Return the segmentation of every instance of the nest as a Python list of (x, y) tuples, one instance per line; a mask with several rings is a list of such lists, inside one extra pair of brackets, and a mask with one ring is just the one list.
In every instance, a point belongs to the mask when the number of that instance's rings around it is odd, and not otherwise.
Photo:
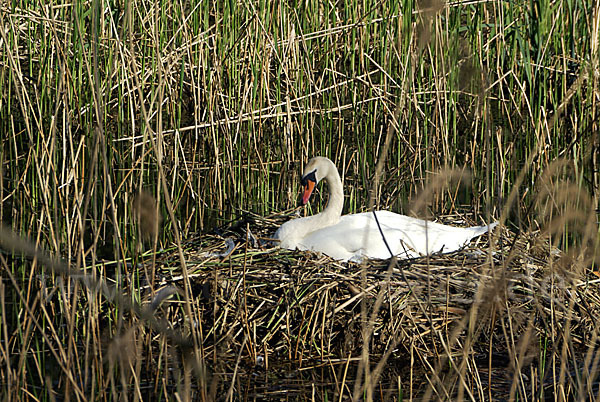
[[(268, 240), (282, 220), (251, 216), (249, 220), (221, 232), (188, 239), (183, 247), (194, 303), (202, 322), (193, 323), (201, 329), (203, 354), (208, 375), (225, 390), (235, 390), (235, 395), (246, 398), (286, 398), (314, 394), (315, 388), (322, 395), (360, 395), (366, 389), (384, 399), (394, 396), (453, 398), (463, 396), (486, 399), (532, 398), (530, 386), (535, 382), (536, 392), (549, 393), (556, 379), (547, 373), (553, 356), (571, 357), (563, 369), (566, 378), (584, 362), (586, 354), (593, 353), (598, 332), (596, 317), (600, 316), (599, 280), (589, 268), (578, 269), (538, 233), (517, 236), (505, 228), (497, 228), (492, 236), (482, 236), (461, 251), (409, 260), (368, 261), (362, 264), (338, 262), (318, 253), (288, 251), (277, 248)], [(163, 288), (184, 288), (181, 267), (175, 253), (164, 253), (158, 262), (157, 279)], [(175, 297), (164, 297), (156, 314), (167, 318), (174, 328), (184, 328), (186, 321)], [(595, 376), (589, 383), (598, 384)]]

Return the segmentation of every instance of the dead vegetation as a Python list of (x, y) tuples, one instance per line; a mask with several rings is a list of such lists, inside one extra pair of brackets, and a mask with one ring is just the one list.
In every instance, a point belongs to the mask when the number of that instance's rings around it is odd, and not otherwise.
[[(114, 286), (110, 280), (120, 270), (117, 263), (102, 262), (79, 274), (55, 269), (51, 277), (37, 274), (29, 285), (13, 277), (11, 291), (36, 295), (24, 315), (25, 329), (63, 320), (60, 296), (69, 287), (83, 298), (72, 312), (74, 342), (62, 346), (53, 331), (46, 342), (56, 348), (53, 358), (61, 369), (42, 378), (51, 395), (57, 395), (65, 388), (76, 396), (91, 395), (96, 399), (113, 398), (124, 392), (146, 398), (161, 392), (208, 400), (313, 399), (362, 399), (450, 399), (498, 400), (529, 399), (595, 399), (600, 385), (597, 346), (600, 305), (600, 280), (597, 273), (555, 248), (541, 232), (516, 234), (502, 226), (490, 237), (485, 236), (459, 252), (404, 261), (373, 261), (362, 264), (338, 263), (318, 254), (275, 249), (268, 238), (285, 217), (267, 219), (248, 213), (246, 221), (217, 233), (187, 239), (182, 246), (190, 286), (189, 309), (184, 308), (185, 280), (177, 249), (148, 254), (122, 270), (121, 286)], [(110, 384), (111, 393), (87, 388), (81, 381), (93, 374), (100, 383)], [(24, 355), (26, 361), (39, 362), (39, 357)], [(119, 294), (125, 288), (136, 289), (134, 294)], [(92, 364), (99, 357), (107, 366)], [(71, 367), (62, 359), (71, 354)], [(447, 216), (445, 223), (459, 220), (455, 217)]]

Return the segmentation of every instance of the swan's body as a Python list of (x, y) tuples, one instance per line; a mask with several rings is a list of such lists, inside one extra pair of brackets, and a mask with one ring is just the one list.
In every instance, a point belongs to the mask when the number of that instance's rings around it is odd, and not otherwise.
[[(322, 157), (312, 158), (305, 168), (302, 180), (305, 190), (302, 201), (306, 205), (314, 187), (321, 179), (325, 179), (329, 185), (330, 197), (328, 204), (324, 211), (313, 216), (291, 220), (282, 225), (275, 234), (282, 248), (318, 251), (338, 260), (350, 261), (359, 261), (365, 258), (386, 259), (392, 257), (382, 237), (382, 232), (392, 253), (402, 260), (438, 252), (451, 252), (462, 248), (473, 238), (483, 234), (495, 227), (498, 222), (488, 225), (465, 228), (453, 227), (393, 213), (388, 211), (367, 212), (342, 216), (343, 198), (342, 182), (335, 166), (329, 159)], [(381, 233), (375, 218), (375, 213), (379, 222)]]

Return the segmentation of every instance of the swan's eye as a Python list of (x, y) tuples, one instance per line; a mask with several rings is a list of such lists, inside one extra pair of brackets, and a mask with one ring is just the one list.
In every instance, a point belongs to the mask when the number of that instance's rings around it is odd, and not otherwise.
[(311, 172), (307, 174), (302, 177), (301, 182), (302, 186), (304, 187), (308, 186), (308, 182), (311, 181), (316, 184), (317, 183), (316, 174), (316, 169)]

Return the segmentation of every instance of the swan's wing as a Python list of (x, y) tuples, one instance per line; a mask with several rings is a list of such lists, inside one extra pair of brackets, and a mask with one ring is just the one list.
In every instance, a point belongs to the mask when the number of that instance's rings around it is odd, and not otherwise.
[(390, 250), (400, 258), (413, 258), (421, 254), (405, 241), (409, 236), (401, 229), (397, 229), (391, 226), (400, 223), (396, 220), (390, 222), (389, 217), (384, 215), (379, 221), (388, 243), (387, 247), (371, 212), (343, 216), (337, 224), (315, 231), (303, 238), (299, 248), (306, 250), (320, 251), (336, 259), (347, 261), (351, 260), (358, 261), (364, 257), (380, 259), (386, 259), (391, 258)]
[(386, 259), (391, 257), (390, 251), (400, 259), (413, 258), (428, 254), (439, 252), (452, 252), (465, 246), (471, 239), (492, 229), (497, 223), (487, 226), (479, 226), (467, 228), (453, 227), (393, 213), (388, 211), (376, 211), (378, 225), (372, 212), (342, 216), (338, 224), (321, 229), (310, 234), (302, 240), (302, 248), (322, 252), (336, 259), (345, 260), (359, 260), (364, 257), (380, 259)]
[[(384, 234), (389, 244), (399, 240), (402, 245), (409, 247), (419, 255), (423, 255), (438, 252), (450, 252), (455, 251), (465, 246), (470, 240), (491, 230), (499, 223), (497, 222), (489, 225), (464, 228), (445, 225), (420, 219), (397, 214), (387, 211), (377, 211), (376, 213)], [(396, 249), (397, 252), (404, 249)]]
[(372, 212), (348, 215), (342, 216), (337, 224), (320, 229), (309, 234), (302, 239), (297, 247), (303, 250), (319, 251), (339, 260), (360, 260), (364, 257), (379, 259), (387, 259), (391, 257), (391, 253), (401, 259), (413, 258), (428, 254), (439, 252), (451, 252), (462, 248), (473, 238), (491, 230), (497, 223), (487, 226), (479, 226), (467, 228), (453, 227), (393, 213), (388, 211), (377, 211), (378, 226)]

